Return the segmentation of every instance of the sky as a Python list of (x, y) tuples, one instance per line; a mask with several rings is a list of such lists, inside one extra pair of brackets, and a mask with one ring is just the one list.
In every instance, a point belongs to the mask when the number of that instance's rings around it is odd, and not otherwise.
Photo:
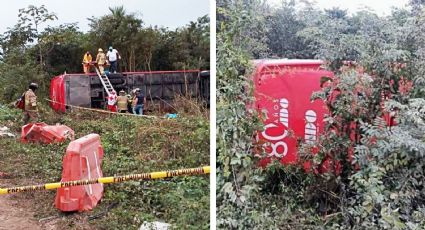
[(16, 0), (9, 1), (0, 8), (0, 33), (5, 32), (8, 27), (12, 27), (18, 22), (18, 10), (33, 5), (38, 6), (45, 5), (49, 12), (54, 12), (58, 15), (58, 20), (54, 22), (49, 22), (49, 25), (54, 26), (66, 23), (70, 23), (77, 22), (80, 30), (85, 32), (89, 30), (88, 21), (87, 19), (93, 16), (98, 17), (109, 13), (109, 7), (122, 6), (130, 13), (136, 13), (141, 17), (144, 22), (144, 26), (155, 25), (166, 27), (173, 29), (186, 25), (191, 21), (195, 21), (199, 17), (209, 14), (209, 0), (70, 0), (66, 1), (60, 0)]
[[(343, 9), (347, 9), (349, 13), (353, 13), (365, 7), (365, 6), (370, 8), (376, 13), (381, 16), (390, 15), (392, 7), (396, 7), (400, 8), (405, 6), (408, 2), (408, 0), (315, 0), (318, 7), (322, 9), (326, 9), (334, 7), (338, 7)], [(280, 0), (267, 0), (274, 4), (280, 2)]]
[[(18, 19), (18, 10), (32, 4), (33, 5), (39, 6), (44, 4), (50, 12), (55, 12), (59, 19), (54, 22), (49, 22), (49, 25), (55, 26), (60, 24), (77, 22), (81, 31), (88, 31), (89, 27), (87, 18), (93, 16), (98, 17), (109, 13), (109, 7), (124, 6), (127, 12), (136, 13), (141, 17), (144, 22), (144, 26), (156, 25), (166, 27), (173, 29), (187, 24), (191, 21), (195, 21), (197, 18), (209, 13), (210, 5), (209, 0), (71, 0), (67, 1), (59, 0), (17, 0), (9, 1), (0, 8), (0, 33), (5, 32), (8, 27), (13, 27), (16, 23)], [(338, 7), (345, 9), (352, 13), (366, 6), (374, 11), (381, 16), (390, 14), (392, 6), (403, 7), (407, 4), (408, 0), (314, 0), (321, 9), (327, 8)], [(267, 0), (275, 5), (281, 0)]]

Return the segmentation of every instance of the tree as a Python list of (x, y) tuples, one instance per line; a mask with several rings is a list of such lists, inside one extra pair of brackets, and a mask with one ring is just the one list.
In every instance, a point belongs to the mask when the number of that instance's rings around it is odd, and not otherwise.
[(196, 22), (190, 22), (187, 26), (176, 31), (174, 39), (175, 46), (173, 46), (174, 59), (174, 67), (178, 69), (209, 69), (209, 43), (210, 39), (209, 32), (210, 29), (209, 24), (209, 19), (207, 15), (198, 18)]
[(329, 17), (333, 19), (342, 19), (346, 18), (347, 14), (347, 10), (344, 10), (337, 7), (334, 7), (330, 9), (325, 9), (325, 14)]
[[(217, 18), (221, 19), (217, 23), (217, 141), (217, 227), (221, 229), (251, 229), (259, 226), (268, 228), (259, 224), (269, 221), (265, 216), (264, 207), (259, 199), (259, 188), (258, 183), (261, 178), (256, 172), (252, 149), (253, 134), (259, 127), (259, 122), (254, 111), (247, 111), (246, 104), (253, 102), (252, 93), (249, 89), (244, 71), (250, 69), (250, 55), (257, 55), (264, 52), (258, 49), (265, 46), (256, 47), (252, 50), (247, 49), (257, 44), (261, 44), (261, 40), (257, 40), (256, 32), (251, 33), (251, 29), (266, 22), (257, 17), (256, 8), (261, 5), (260, 1), (237, 1), (217, 1)], [(255, 37), (244, 36), (249, 34)], [(244, 86), (248, 87), (244, 91)]]
[(267, 44), (273, 56), (285, 58), (313, 58), (312, 51), (308, 43), (297, 34), (306, 27), (306, 24), (298, 18), (298, 10), (295, 1), (282, 1), (281, 5), (278, 9), (273, 10), (268, 20), (269, 29), (267, 35), (268, 39)]
[(27, 42), (32, 40), (32, 35), (25, 29), (16, 25), (12, 28), (11, 28), (2, 35), (1, 36), (1, 42), (0, 42), (2, 50), (2, 58), (4, 62), (16, 64), (23, 64), (27, 61), (25, 55), (27, 48)]
[(137, 63), (135, 50), (138, 43), (137, 39), (143, 22), (141, 19), (137, 18), (135, 14), (127, 14), (122, 6), (120, 7), (110, 8), (110, 14), (99, 18), (90, 18), (90, 37), (92, 41), (94, 41), (97, 47), (108, 47), (112, 45), (119, 51), (123, 58), (122, 62), (125, 63), (123, 67), (124, 71), (135, 71)]
[(47, 27), (40, 35), (40, 42), (42, 45), (45, 56), (45, 69), (49, 74), (54, 75), (61, 74), (66, 71), (71, 73), (80, 72), (81, 68), (82, 55), (86, 52), (84, 40), (88, 37), (81, 32), (79, 32), (76, 24), (64, 24), (56, 27)]
[(17, 28), (22, 29), (27, 32), (27, 41), (25, 42), (30, 42), (34, 41), (33, 38), (37, 42), (37, 46), (39, 51), (39, 60), (40, 66), (44, 66), (43, 57), (43, 48), (40, 42), (40, 25), (48, 21), (58, 20), (55, 13), (51, 13), (46, 9), (44, 5), (37, 7), (31, 4), (28, 8), (24, 8), (19, 10), (19, 14), (18, 15), (19, 19), (18, 21)]
[[(139, 61), (136, 63), (136, 68), (140, 70), (149, 70), (157, 69), (158, 63), (156, 62), (160, 61), (167, 60), (169, 55), (163, 55), (157, 56), (159, 57), (154, 56), (156, 51), (157, 51), (163, 42), (165, 38), (162, 31), (157, 28), (146, 28), (141, 30), (138, 34), (137, 40), (140, 42), (136, 49), (136, 55), (135, 59)], [(165, 47), (169, 49), (171, 47)]]

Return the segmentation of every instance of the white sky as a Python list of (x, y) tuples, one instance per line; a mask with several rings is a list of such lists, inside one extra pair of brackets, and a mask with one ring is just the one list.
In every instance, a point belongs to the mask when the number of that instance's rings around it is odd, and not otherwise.
[[(391, 13), (391, 8), (396, 7), (401, 8), (406, 6), (409, 0), (315, 0), (318, 7), (322, 9), (326, 9), (334, 7), (338, 7), (343, 9), (347, 9), (349, 13), (353, 13), (365, 7), (368, 7), (376, 13), (381, 16), (388, 15)], [(267, 0), (272, 3), (276, 4), (280, 2), (280, 0)]]
[(127, 12), (132, 13), (134, 12), (139, 14), (144, 22), (144, 26), (155, 25), (166, 27), (173, 29), (187, 24), (191, 21), (195, 21), (199, 17), (209, 14), (209, 0), (10, 0), (8, 1), (2, 0), (3, 5), (0, 9), (0, 33), (6, 32), (7, 27), (12, 27), (18, 22), (18, 10), (33, 5), (38, 6), (45, 5), (49, 12), (55, 12), (59, 19), (51, 24), (52, 26), (67, 23), (78, 22), (79, 29), (86, 32), (89, 28), (87, 18), (93, 16), (97, 17), (102, 16), (110, 12), (108, 8), (123, 5)]

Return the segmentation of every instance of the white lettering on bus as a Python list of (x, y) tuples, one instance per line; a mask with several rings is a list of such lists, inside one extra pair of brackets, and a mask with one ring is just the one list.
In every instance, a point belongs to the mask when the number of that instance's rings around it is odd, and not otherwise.
[[(286, 128), (282, 133), (274, 135), (273, 136), (268, 134), (267, 131), (269, 129), (278, 127), (278, 125), (274, 123), (267, 124), (264, 128), (265, 128), (262, 134), (263, 137), (270, 142), (271, 149), (272, 149), (271, 153), (268, 154), (269, 157), (281, 157), (279, 158), (286, 156), (286, 155), (288, 151), (288, 147), (286, 143), (282, 140), (288, 136), (289, 116), (289, 110), (288, 112), (289, 103), (287, 99), (285, 98), (281, 98), (278, 104), (274, 105), (273, 108), (275, 110), (279, 110), (279, 119), (274, 122), (279, 122), (283, 124)], [(281, 151), (277, 151), (279, 147), (281, 147)], [(266, 142), (265, 146), (269, 145)]]
[(317, 138), (317, 129), (315, 124), (314, 123), (317, 119), (317, 115), (315, 111), (311, 110), (307, 110), (305, 114), (305, 118), (306, 122), (305, 127), (305, 142), (308, 143), (313, 143)]

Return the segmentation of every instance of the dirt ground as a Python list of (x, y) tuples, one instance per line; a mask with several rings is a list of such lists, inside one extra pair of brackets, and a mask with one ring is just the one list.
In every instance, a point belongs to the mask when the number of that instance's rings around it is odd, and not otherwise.
[[(23, 193), (18, 194), (14, 194), (0, 195), (0, 230), (66, 230), (64, 229), (92, 230), (97, 228), (90, 225), (85, 218), (78, 214), (72, 215), (64, 215), (59, 212), (51, 216), (41, 217), (36, 216), (38, 208), (37, 202), (45, 202), (45, 200)], [(3, 188), (33, 184), (39, 184), (30, 180), (19, 180), (9, 173), (0, 171), (0, 188)], [(0, 170), (5, 162), (0, 160)], [(49, 201), (53, 203), (53, 200)]]
[[(50, 216), (42, 217), (36, 217), (37, 207), (38, 207), (35, 202), (44, 202), (39, 197), (35, 198), (31, 195), (25, 195), (21, 193), (17, 194), (0, 195), (0, 230), (51, 230), (63, 230), (67, 229), (84, 230), (92, 230), (96, 229), (95, 227), (90, 225), (85, 217), (77, 213), (67, 215), (59, 212)], [(15, 181), (0, 178), (0, 187), (3, 188), (13, 186), (9, 183)]]
[[(21, 198), (17, 195), (9, 194), (11, 195), (0, 195), (0, 230), (12, 230), (16, 229), (23, 230), (29, 229), (33, 230), (50, 229), (57, 229), (54, 219), (48, 220), (50, 219), (40, 221), (35, 218), (33, 213), (30, 209), (30, 202), (26, 201), (27, 200)], [(0, 179), (0, 187), (5, 187), (9, 185), (4, 179)]]

